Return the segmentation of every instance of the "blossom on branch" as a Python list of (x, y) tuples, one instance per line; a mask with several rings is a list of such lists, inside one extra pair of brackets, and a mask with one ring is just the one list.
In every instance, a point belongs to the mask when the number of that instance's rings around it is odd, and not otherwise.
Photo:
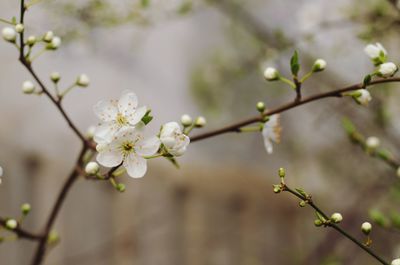
[(282, 129), (280, 125), (280, 118), (279, 114), (275, 114), (275, 115), (270, 116), (268, 121), (264, 123), (262, 134), (264, 140), (264, 144), (267, 152), (268, 154), (272, 154), (273, 150), (272, 141), (279, 143), (280, 141), (281, 133)]
[(144, 124), (142, 123), (136, 127), (124, 128), (117, 132), (110, 143), (104, 144), (98, 149), (99, 153), (97, 156), (97, 161), (102, 165), (106, 167), (116, 167), (122, 164), (126, 168), (128, 175), (134, 178), (139, 178), (143, 177), (147, 170), (147, 163), (146, 158), (156, 154), (160, 146), (160, 139), (155, 136), (147, 138), (144, 135)]
[(125, 90), (122, 94), (119, 100), (113, 100), (101, 101), (97, 103), (94, 107), (94, 111), (101, 121), (100, 125), (96, 129), (94, 139), (97, 143), (101, 143), (105, 141), (110, 142), (115, 134), (122, 128), (127, 128), (136, 126), (142, 119), (145, 116), (147, 109), (146, 107), (138, 107), (138, 101), (137, 97), (135, 93), (129, 90)]
[(183, 134), (182, 130), (177, 122), (168, 122), (162, 126), (160, 134), (160, 139), (162, 143), (168, 152), (170, 154), (174, 156), (182, 156), (185, 152), (190, 142), (190, 138), (187, 135)]

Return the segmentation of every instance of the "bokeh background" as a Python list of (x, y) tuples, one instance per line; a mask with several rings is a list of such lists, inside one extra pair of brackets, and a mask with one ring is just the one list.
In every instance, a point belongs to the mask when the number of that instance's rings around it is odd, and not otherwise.
[[(168, 265), (354, 264), (377, 264), (371, 258), (346, 239), (328, 229), (313, 227), (315, 216), (312, 210), (298, 207), (298, 200), (287, 194), (274, 195), (271, 185), (280, 182), (276, 172), (280, 166), (287, 169), (287, 181), (293, 187), (303, 187), (327, 213), (340, 212), (344, 215), (343, 226), (362, 241), (359, 225), (380, 213), (380, 226), (374, 224), (373, 247), (389, 260), (400, 254), (398, 181), (394, 170), (381, 161), (369, 157), (359, 147), (352, 145), (341, 125), (343, 116), (349, 117), (364, 135), (380, 137), (383, 146), (396, 157), (399, 145), (399, 92), (394, 84), (374, 87), (373, 100), (368, 108), (358, 106), (350, 99), (325, 99), (282, 114), (282, 143), (275, 146), (274, 155), (266, 155), (260, 134), (229, 134), (194, 143), (179, 161), (182, 168), (178, 170), (165, 160), (150, 161), (148, 174), (142, 179), (122, 178), (127, 187), (125, 194), (118, 193), (107, 183), (80, 180), (73, 188), (54, 227), (61, 236), (60, 244), (50, 251), (45, 265), (111, 264)], [(303, 87), (304, 94), (312, 94), (359, 82), (374, 68), (362, 50), (367, 43), (379, 41), (387, 48), (390, 60), (399, 63), (400, 7), (392, 0), (283, 0), (153, 0), (115, 1), (107, 0), (53, 1), (45, 0), (30, 9), (27, 15), (26, 31), (37, 36), (51, 29), (64, 39), (60, 51), (45, 53), (34, 65), (44, 81), (53, 70), (62, 73), (61, 85), (66, 87), (81, 73), (89, 74), (92, 81), (89, 88), (75, 90), (65, 99), (65, 108), (82, 132), (97, 122), (91, 107), (100, 99), (117, 98), (123, 89), (133, 89), (141, 103), (152, 108), (155, 118), (150, 127), (155, 133), (162, 123), (179, 120), (182, 114), (203, 115), (209, 120), (204, 132), (256, 114), (255, 104), (262, 99), (270, 109), (294, 98), (293, 92), (282, 83), (265, 83), (261, 70), (266, 66), (274, 66), (289, 76), (288, 60), (295, 49), (299, 51), (303, 75), (316, 58), (324, 58), (328, 63), (327, 70), (312, 77)], [(20, 88), (23, 81), (31, 78), (17, 61), (17, 50), (3, 41), (0, 45), (0, 163), (5, 172), (0, 190), (0, 215), (18, 217), (21, 203), (29, 202), (34, 209), (22, 226), (35, 232), (41, 230), (57, 194), (73, 165), (80, 147), (78, 140), (46, 97), (24, 96)], [(29, 264), (35, 244), (22, 240), (3, 242), (0, 246), (0, 264)], [(0, 17), (8, 19), (18, 15), (18, 0), (1, 0)]]

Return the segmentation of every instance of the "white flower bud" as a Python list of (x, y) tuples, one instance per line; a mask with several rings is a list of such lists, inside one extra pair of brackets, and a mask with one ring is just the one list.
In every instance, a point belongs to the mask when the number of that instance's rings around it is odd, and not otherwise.
[(385, 56), (387, 55), (387, 51), (385, 49), (380, 43), (376, 43), (374, 46), (374, 44), (370, 44), (366, 46), (364, 50), (367, 55), (372, 59), (376, 59), (380, 57), (381, 56)]
[(52, 72), (54, 73), (51, 73), (50, 78), (54, 83), (58, 83), (61, 78), (61, 77), (60, 73), (56, 72)]
[(79, 75), (77, 79), (76, 84), (81, 87), (85, 87), (89, 86), (90, 82), (90, 81), (89, 77), (85, 74), (80, 74), (82, 75)]
[(261, 102), (261, 101), (257, 103), (256, 106), (257, 110), (262, 113), (265, 111), (265, 107), (266, 107), (264, 102)]
[(32, 36), (34, 35), (30, 36), (29, 36), (26, 42), (27, 45), (32, 46), (36, 43), (37, 39), (36, 36)]
[(35, 85), (30, 81), (24, 81), (22, 87), (23, 93), (27, 94), (31, 94), (34, 93), (35, 89)]
[(343, 219), (342, 215), (339, 213), (335, 213), (331, 215), (331, 220), (335, 223), (340, 223)]
[(199, 116), (195, 121), (195, 126), (198, 127), (204, 127), (206, 124), (206, 120), (203, 116)]
[(187, 127), (191, 125), (192, 125), (193, 121), (190, 115), (186, 114), (185, 114), (181, 116), (181, 124), (186, 127)]
[(356, 96), (353, 96), (356, 101), (360, 104), (364, 106), (367, 106), (368, 104), (372, 99), (372, 98), (368, 90), (364, 89), (360, 89), (356, 91), (355, 92)]
[(366, 235), (369, 235), (372, 229), (372, 225), (368, 222), (364, 222), (361, 226), (361, 228), (362, 232)]
[(15, 27), (16, 32), (18, 33), (22, 33), (24, 30), (24, 25), (22, 24), (17, 24)]
[(85, 173), (89, 175), (94, 175), (98, 173), (100, 169), (100, 167), (98, 163), (96, 162), (89, 162), (85, 167)]
[(16, 31), (12, 28), (11, 27), (7, 27), (2, 30), (2, 35), (3, 39), (9, 42), (13, 42), (13, 44), (16, 40), (17, 35)]
[(43, 37), (43, 39), (44, 41), (49, 43), (52, 42), (52, 41), (54, 37), (54, 33), (52, 31), (48, 31), (48, 33), (47, 31)]
[(51, 42), (47, 45), (47, 49), (54, 50), (55, 50), (59, 48), (61, 44), (62, 43), (61, 38), (56, 36), (57, 37), (52, 38)]
[(271, 67), (267, 67), (264, 72), (264, 78), (269, 81), (273, 81), (278, 79), (279, 78), (279, 74), (277, 70), (275, 68)]
[(380, 139), (376, 137), (372, 136), (366, 139), (366, 146), (371, 149), (377, 149), (375, 148), (379, 147), (380, 143)]
[(28, 215), (31, 210), (31, 205), (27, 203), (24, 203), (21, 207), (21, 211), (23, 215)]
[(393, 76), (396, 72), (397, 72), (398, 68), (394, 63), (390, 62), (387, 63), (379, 64), (378, 73), (380, 76), (385, 78)]
[(92, 139), (93, 139), (96, 131), (96, 126), (91, 126), (87, 129), (86, 134), (87, 138)]
[(16, 220), (14, 219), (9, 219), (5, 222), (7, 223), (5, 224), (7, 229), (14, 230), (16, 227), (17, 229), (18, 224)]
[(322, 71), (326, 68), (327, 64), (325, 60), (321, 59), (317, 59), (314, 63), (313, 68), (312, 66), (312, 71), (315, 72)]
[(392, 260), (391, 265), (400, 265), (400, 258)]

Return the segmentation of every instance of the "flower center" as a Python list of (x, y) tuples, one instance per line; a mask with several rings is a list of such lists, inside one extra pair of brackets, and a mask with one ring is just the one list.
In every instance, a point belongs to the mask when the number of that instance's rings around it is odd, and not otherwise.
[(127, 142), (123, 143), (121, 147), (122, 147), (122, 151), (127, 154), (128, 153), (130, 153), (134, 151), (134, 143), (133, 143), (129, 141), (130, 142)]
[(128, 124), (128, 122), (126, 118), (122, 113), (118, 113), (116, 119), (117, 123), (120, 125), (124, 125)]

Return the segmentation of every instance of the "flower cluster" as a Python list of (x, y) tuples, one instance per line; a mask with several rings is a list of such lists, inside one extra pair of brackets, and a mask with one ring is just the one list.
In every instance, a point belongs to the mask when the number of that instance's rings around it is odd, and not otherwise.
[(374, 74), (384, 78), (387, 78), (393, 76), (398, 70), (398, 69), (397, 65), (392, 62), (387, 62), (387, 52), (385, 48), (379, 43), (375, 43), (377, 44), (370, 44), (366, 46), (364, 50), (366, 54), (370, 57), (375, 66), (377, 66), (377, 69)]
[[(136, 94), (129, 90), (125, 90), (118, 100), (99, 101), (94, 107), (94, 111), (101, 122), (97, 127), (94, 133), (93, 139), (97, 144), (96, 150), (98, 151), (97, 160), (100, 164), (106, 167), (117, 167), (121, 165), (127, 170), (128, 175), (134, 178), (138, 178), (143, 177), (147, 169), (147, 159), (163, 156), (169, 157), (180, 156), (184, 154), (190, 141), (189, 137), (183, 132), (179, 124), (175, 122), (169, 122), (162, 126), (158, 135), (147, 137), (145, 134), (145, 128), (147, 124), (151, 119), (150, 112), (145, 106), (138, 107), (138, 100)], [(94, 172), (99, 170), (92, 170), (88, 168), (87, 171)]]

